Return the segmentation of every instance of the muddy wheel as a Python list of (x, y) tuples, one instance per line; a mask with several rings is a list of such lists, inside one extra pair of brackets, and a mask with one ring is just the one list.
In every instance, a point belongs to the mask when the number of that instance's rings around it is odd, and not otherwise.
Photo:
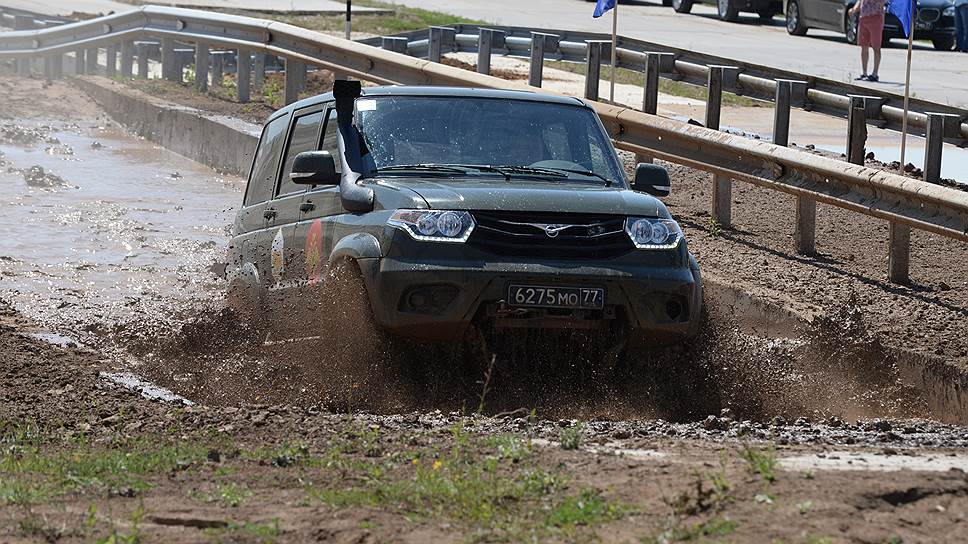
[(392, 356), (390, 339), (376, 322), (361, 271), (357, 263), (345, 260), (331, 265), (318, 292), (318, 324), (320, 337), (316, 359), (316, 375), (324, 402), (337, 411), (365, 408), (380, 412), (398, 410), (407, 398), (404, 389), (405, 376)]
[(239, 331), (238, 339), (247, 347), (257, 347), (263, 344), (269, 332), (267, 316), (264, 303), (252, 289), (240, 283), (233, 283), (229, 288), (226, 295), (226, 307), (233, 319), (235, 328)]

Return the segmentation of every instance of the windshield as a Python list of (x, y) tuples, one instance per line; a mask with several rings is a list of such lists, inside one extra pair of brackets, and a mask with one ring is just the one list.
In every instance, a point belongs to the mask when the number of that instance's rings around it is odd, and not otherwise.
[(594, 112), (584, 107), (531, 101), (483, 98), (449, 97), (379, 96), (357, 99), (357, 123), (370, 154), (365, 158), (366, 176), (383, 175), (502, 176), (509, 180), (521, 177), (545, 179), (551, 181), (576, 181), (609, 185), (624, 185), (623, 178), (613, 150)]

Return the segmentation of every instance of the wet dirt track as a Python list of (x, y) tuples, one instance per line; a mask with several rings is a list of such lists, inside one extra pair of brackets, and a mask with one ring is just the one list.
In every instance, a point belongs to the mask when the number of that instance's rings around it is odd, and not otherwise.
[[(947, 530), (957, 540), (957, 514), (968, 491), (960, 468), (968, 430), (942, 423), (915, 382), (904, 380), (893, 349), (867, 328), (860, 302), (853, 302), (810, 325), (778, 326), (761, 316), (737, 320), (728, 301), (710, 294), (711, 315), (701, 342), (684, 350), (642, 351), (629, 367), (616, 370), (589, 367), (567, 347), (548, 351), (525, 367), (500, 362), (472, 377), (453, 372), (453, 352), (414, 358), (416, 347), (390, 344), (383, 354), (390, 366), (362, 368), (375, 374), (352, 378), (331, 370), (349, 351), (331, 337), (292, 341), (243, 342), (245, 328), (221, 310), (223, 283), (216, 274), (243, 184), (129, 136), (95, 111), (69, 120), (30, 117), (0, 118), (0, 176), (5, 212), (0, 218), (0, 296), (5, 302), (0, 357), (7, 361), (1, 401), (4, 420), (36, 420), (95, 437), (168, 431), (173, 424), (188, 436), (235, 434), (240, 442), (252, 444), (305, 440), (312, 451), (322, 450), (345, 422), (342, 412), (352, 411), (360, 424), (379, 427), (385, 449), (405, 440), (431, 443), (459, 423), (481, 437), (521, 432), (537, 442), (540, 458), (573, 467), (577, 482), (597, 482), (607, 490), (655, 477), (671, 488), (686, 482), (696, 466), (710, 466), (745, 442), (776, 443), (791, 458), (789, 471), (823, 471), (824, 464), (851, 459), (836, 448), (859, 448), (875, 458), (851, 462), (890, 465), (899, 453), (925, 471), (926, 456), (954, 456), (942, 477), (925, 477), (907, 471), (892, 488), (880, 489), (867, 478), (839, 480), (824, 473), (817, 482), (787, 480), (791, 496), (845, 485), (858, 495), (837, 508), (865, 510), (874, 521), (910, 503), (913, 542)], [(192, 408), (150, 401), (104, 378), (102, 372), (129, 372), (195, 402)], [(826, 511), (822, 529), (855, 541), (883, 541), (895, 532), (848, 528), (850, 516)], [(564, 452), (556, 445), (575, 420), (582, 420), (584, 457)], [(255, 517), (286, 501), (274, 490), (244, 513)], [(319, 537), (297, 519), (284, 516), (294, 540), (315, 540)], [(171, 483), (160, 485), (159, 495), (177, 504), (181, 491)], [(951, 516), (932, 518), (931, 496), (944, 501)], [(334, 529), (342, 541), (362, 534), (354, 513), (355, 529)], [(370, 512), (390, 535), (399, 522)], [(427, 534), (401, 528), (404, 540), (419, 541)], [(747, 537), (757, 539), (771, 532), (753, 524)], [(194, 505), (195, 517), (216, 516), (207, 506)], [(651, 459), (651, 451), (670, 459), (656, 465), (634, 459)], [(635, 532), (605, 532), (606, 540), (622, 540)], [(754, 496), (758, 486), (745, 481), (736, 486)], [(744, 503), (736, 518), (759, 515)], [(460, 417), (481, 408), (492, 417)], [(451, 532), (435, 526), (429, 533), (439, 538)], [(261, 474), (268, 470), (263, 464), (248, 469)], [(149, 504), (164, 512), (173, 504)], [(320, 513), (299, 511), (309, 520)], [(100, 406), (93, 415), (84, 407)]]

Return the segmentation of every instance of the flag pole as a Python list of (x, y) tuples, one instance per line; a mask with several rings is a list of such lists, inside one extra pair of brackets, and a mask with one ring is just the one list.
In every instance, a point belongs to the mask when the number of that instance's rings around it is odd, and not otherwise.
[(617, 32), (618, 10), (618, 1), (616, 0), (613, 10), (612, 39), (611, 58), (610, 98), (610, 100), (614, 105), (615, 99), (615, 86), (617, 66)]
[(902, 134), (900, 153), (900, 163), (901, 171), (904, 171), (905, 162), (906, 142), (908, 126), (909, 101), (913, 43), (914, 27), (914, 0), (911, 0), (911, 14), (908, 32), (908, 43), (904, 99), (903, 103)]

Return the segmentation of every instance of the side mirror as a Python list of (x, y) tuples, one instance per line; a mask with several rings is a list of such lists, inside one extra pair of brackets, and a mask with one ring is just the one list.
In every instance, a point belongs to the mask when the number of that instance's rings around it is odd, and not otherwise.
[(639, 163), (636, 168), (632, 189), (639, 192), (643, 192), (658, 197), (664, 197), (669, 195), (671, 187), (671, 183), (669, 175), (666, 169), (660, 166), (648, 163)]
[(303, 185), (339, 185), (341, 176), (336, 172), (335, 160), (328, 151), (308, 151), (300, 153), (295, 157), (290, 177), (293, 183)]

